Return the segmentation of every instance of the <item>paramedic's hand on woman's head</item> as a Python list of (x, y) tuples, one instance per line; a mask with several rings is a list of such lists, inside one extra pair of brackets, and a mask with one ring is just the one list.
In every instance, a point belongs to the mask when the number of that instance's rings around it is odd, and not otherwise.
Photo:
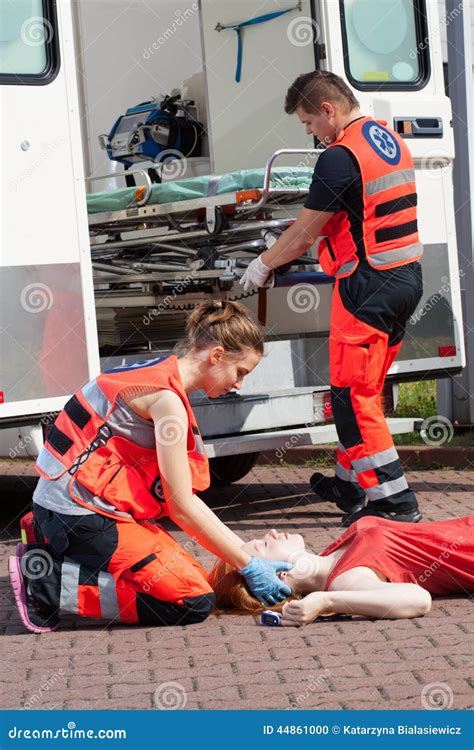
[(291, 588), (285, 584), (277, 577), (276, 573), (285, 570), (289, 570), (293, 568), (293, 564), (288, 562), (264, 560), (252, 556), (250, 562), (243, 568), (239, 571), (244, 577), (248, 587), (257, 598), (264, 603), (273, 605), (281, 601), (287, 597), (292, 593)]
[(272, 274), (272, 270), (263, 263), (260, 256), (251, 261), (246, 270), (238, 282), (244, 285), (244, 290), (247, 291), (252, 285), (262, 287), (268, 285), (273, 286), (272, 280), (270, 280), (270, 284), (266, 284), (268, 277)]

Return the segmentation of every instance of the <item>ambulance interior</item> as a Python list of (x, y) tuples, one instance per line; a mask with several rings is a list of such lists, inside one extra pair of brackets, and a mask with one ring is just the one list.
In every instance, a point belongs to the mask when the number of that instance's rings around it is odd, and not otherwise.
[[(331, 287), (319, 272), (316, 247), (292, 269), (305, 273), (300, 284), (260, 293), (244, 293), (237, 281), (248, 261), (266, 247), (265, 231), (277, 234), (296, 217), (308, 189), (317, 153), (280, 154), (272, 164), (270, 185), (281, 187), (261, 203), (262, 172), (272, 154), (282, 149), (314, 149), (318, 147), (296, 118), (285, 115), (283, 106), (286, 89), (300, 72), (315, 68), (315, 56), (328, 55), (320, 64), (328, 67), (335, 22), (335, 0), (316, 6), (308, 0), (290, 8), (282, 1), (263, 11), (288, 10), (288, 14), (242, 29), (240, 82), (236, 82), (237, 42), (234, 28), (220, 28), (256, 16), (251, 2), (191, 5), (183, 10), (182, 4), (160, 0), (125, 7), (115, 3), (92, 0), (77, 7), (83, 57), (82, 90), (87, 120), (85, 158), (88, 182), (92, 259), (94, 263), (100, 354), (129, 355), (169, 349), (182, 331), (186, 311), (205, 296), (242, 300), (267, 322), (267, 338), (278, 346), (280, 367), (272, 385), (272, 367), (248, 379), (246, 389), (301, 386), (328, 386), (327, 340)], [(419, 76), (424, 57), (416, 53), (420, 31), (412, 2), (398, 0), (386, 20), (380, 2), (371, 3), (371, 13), (380, 13), (377, 32), (367, 36), (367, 1), (344, 2), (345, 22), (338, 32), (345, 40), (350, 75), (356, 81), (407, 85), (405, 92), (361, 90), (361, 108), (405, 128), (402, 115), (411, 115), (415, 129), (425, 128), (427, 137), (414, 141), (415, 148), (428, 141), (431, 150), (451, 134), (437, 104), (440, 80), (430, 82), (431, 119), (416, 105), (417, 87), (408, 88)], [(199, 147), (187, 158), (139, 160), (129, 168), (158, 173), (163, 185), (151, 184), (151, 199), (138, 206), (146, 188), (146, 174), (135, 174), (136, 184), (145, 188), (125, 195), (119, 210), (113, 211), (107, 196), (125, 186), (123, 163), (111, 160), (102, 146), (116, 119), (133, 106), (176, 91), (191, 104), (192, 117), (202, 124)], [(440, 288), (439, 299), (428, 312), (419, 316), (414, 335), (407, 336), (400, 360), (410, 361), (437, 358), (456, 343), (449, 286), (441, 278), (447, 273), (448, 253), (441, 226), (427, 220), (437, 203), (443, 212), (446, 193), (438, 178), (443, 162), (433, 154), (419, 163), (420, 201), (420, 223), (430, 247), (430, 265), (425, 268), (426, 300)], [(216, 181), (186, 180), (208, 175), (232, 175), (231, 190), (216, 188)], [(131, 139), (140, 113), (123, 118), (121, 127)], [(239, 205), (233, 201), (248, 184), (251, 188)], [(107, 29), (97, 41), (95, 28)], [(285, 174), (284, 166), (296, 167)], [(165, 190), (171, 182), (176, 190)]]

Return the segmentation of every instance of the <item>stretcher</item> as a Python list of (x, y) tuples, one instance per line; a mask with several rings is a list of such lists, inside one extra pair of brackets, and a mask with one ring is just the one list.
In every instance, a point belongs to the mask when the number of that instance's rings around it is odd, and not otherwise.
[[(293, 223), (311, 184), (313, 166), (275, 167), (274, 162), (282, 154), (295, 154), (317, 157), (319, 150), (284, 149), (272, 154), (264, 169), (241, 170), (226, 175), (199, 177), (152, 185), (147, 172), (139, 169), (128, 170), (127, 174), (136, 174), (145, 184), (107, 192), (91, 193), (87, 196), (91, 249), (97, 310), (106, 330), (122, 328), (123, 335), (131, 325), (137, 326), (141, 309), (159, 307), (162, 314), (160, 318), (161, 335), (167, 324), (169, 340), (179, 333), (183, 314), (207, 295), (236, 299), (252, 296), (257, 290), (243, 293), (240, 286), (233, 288), (251, 260), (266, 248), (269, 235), (278, 235)], [(318, 271), (313, 257), (306, 255), (295, 261), (298, 274), (277, 274), (275, 281), (276, 287), (297, 283), (331, 283), (331, 279)], [(264, 299), (259, 303), (263, 315)], [(109, 343), (118, 345), (117, 337)], [(106, 177), (93, 177), (90, 182)]]
[[(204, 199), (221, 195), (219, 203), (239, 205), (260, 196), (264, 185), (265, 169), (242, 170), (219, 176), (204, 176), (157, 184), (152, 184), (147, 173), (143, 170), (137, 169), (133, 172), (139, 173), (146, 179), (146, 186), (124, 188), (111, 192), (92, 193), (87, 196), (88, 214), (94, 214), (146, 205), (164, 205), (160, 213), (168, 211), (174, 212), (175, 208), (165, 204)], [(271, 172), (269, 189), (273, 198), (278, 191), (280, 198), (286, 193), (291, 196), (292, 191), (306, 190), (311, 181), (312, 169), (305, 167), (281, 167)], [(187, 206), (188, 211), (194, 206)]]

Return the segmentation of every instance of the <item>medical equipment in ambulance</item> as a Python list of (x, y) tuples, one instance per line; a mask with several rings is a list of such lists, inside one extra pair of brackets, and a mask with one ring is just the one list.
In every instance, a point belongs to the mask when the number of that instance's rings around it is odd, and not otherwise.
[(180, 90), (175, 89), (161, 99), (153, 98), (149, 101), (130, 108), (116, 120), (109, 134), (103, 134), (99, 136), (100, 147), (107, 151), (110, 160), (120, 162), (128, 169), (135, 164), (146, 161), (152, 161), (159, 164), (170, 159), (188, 158), (200, 155), (203, 126), (197, 119), (197, 111), (193, 99), (183, 99)]

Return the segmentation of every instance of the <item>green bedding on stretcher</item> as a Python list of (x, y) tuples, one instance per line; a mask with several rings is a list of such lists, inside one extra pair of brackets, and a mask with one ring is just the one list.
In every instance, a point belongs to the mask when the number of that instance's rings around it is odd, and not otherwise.
[[(237, 171), (221, 176), (203, 176), (190, 178), (177, 181), (152, 185), (152, 191), (147, 205), (168, 203), (212, 196), (244, 190), (259, 189), (263, 188), (264, 169), (254, 169)], [(137, 204), (137, 187), (128, 187), (108, 192), (100, 192), (87, 194), (87, 208), (89, 214), (126, 209)], [(280, 167), (272, 170), (271, 175), (270, 187), (282, 189), (309, 188), (314, 169), (305, 167)]]

